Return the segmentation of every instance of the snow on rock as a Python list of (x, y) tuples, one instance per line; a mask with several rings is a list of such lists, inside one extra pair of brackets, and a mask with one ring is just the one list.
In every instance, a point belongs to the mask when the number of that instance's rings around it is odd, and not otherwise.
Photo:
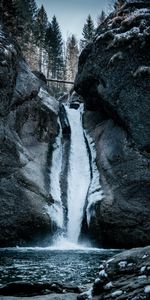
[(127, 265), (127, 261), (122, 261), (118, 263), (118, 264), (120, 268), (120, 269), (124, 269)]
[(113, 298), (117, 298), (117, 297), (122, 295), (123, 293), (123, 291), (122, 290), (118, 290), (116, 291), (111, 294), (112, 299)]
[(140, 275), (142, 276), (138, 276), (138, 279), (142, 280), (147, 278), (147, 276), (145, 275)]
[(113, 288), (113, 286), (112, 282), (108, 282), (104, 287), (105, 290), (109, 290)]
[(100, 270), (103, 270), (104, 269), (104, 265), (102, 263), (99, 267)]
[(95, 280), (95, 284), (101, 283), (99, 282), (101, 281), (100, 278), (96, 278)]
[(107, 278), (108, 276), (106, 272), (104, 271), (106, 270), (101, 270), (99, 273), (99, 277), (102, 278)]
[(112, 56), (108, 64), (108, 66), (111, 66), (115, 63), (113, 62), (117, 62), (119, 60), (123, 60), (124, 59), (123, 56), (123, 52), (120, 51), (118, 52)]
[(142, 66), (138, 67), (138, 69), (133, 73), (133, 77), (135, 77), (135, 78), (141, 75), (141, 76), (145, 74), (146, 75), (150, 75), (150, 67), (148, 66)]
[(142, 266), (144, 267), (141, 267), (140, 272), (143, 273), (145, 272), (146, 268), (146, 266)]
[(145, 286), (144, 291), (146, 294), (150, 294), (150, 285), (146, 285), (148, 286)]
[(92, 300), (92, 288), (89, 289), (89, 290), (80, 294), (77, 298), (79, 300)]
[(38, 95), (44, 105), (55, 113), (57, 114), (58, 113), (59, 105), (58, 101), (54, 98), (48, 94), (48, 92), (41, 87), (39, 92)]

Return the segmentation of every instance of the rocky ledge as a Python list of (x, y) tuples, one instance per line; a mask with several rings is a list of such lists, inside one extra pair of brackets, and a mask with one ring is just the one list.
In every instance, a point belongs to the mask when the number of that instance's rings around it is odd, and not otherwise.
[(100, 270), (98, 278), (95, 281), (92, 288), (87, 292), (83, 293), (76, 298), (79, 300), (86, 300), (90, 299), (97, 300), (102, 300), (106, 299), (109, 300), (113, 299), (120, 300), (146, 300), (150, 299), (150, 247), (140, 248), (129, 250), (115, 256), (109, 260), (105, 262), (100, 266)]
[(79, 68), (75, 83), (75, 89), (77, 93), (83, 96), (86, 108), (85, 120), (84, 124), (86, 129), (90, 130), (90, 134), (94, 136), (97, 150), (97, 163), (100, 174), (100, 181), (105, 197), (100, 201), (94, 201), (92, 209), (92, 216), (89, 223), (89, 232), (91, 237), (99, 246), (127, 248), (146, 246), (150, 244), (150, 203), (149, 199), (150, 191), (150, 129), (149, 106), (150, 80), (150, 2), (146, 0), (133, 1), (125, 1), (125, 4), (119, 9), (113, 12), (98, 28), (94, 41), (83, 50), (79, 59)]
[(1, 207), (0, 212), (0, 247), (22, 245), (32, 242), (36, 245), (36, 240), (45, 239), (54, 228), (47, 210), (47, 207), (53, 203), (53, 199), (49, 193), (49, 171), (51, 163), (51, 154), (54, 141), (59, 131), (59, 126), (57, 121), (58, 107), (57, 101), (49, 96), (46, 85), (37, 77), (32, 73), (22, 56), (21, 52), (15, 41), (10, 39), (1, 26), (0, 29), (0, 203)]

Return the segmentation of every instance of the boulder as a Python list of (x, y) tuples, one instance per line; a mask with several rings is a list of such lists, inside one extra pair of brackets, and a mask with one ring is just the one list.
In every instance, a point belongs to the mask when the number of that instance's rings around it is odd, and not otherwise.
[(101, 264), (99, 268), (99, 272), (98, 276), (95, 281), (91, 290), (83, 293), (76, 298), (79, 299), (85, 299), (102, 300), (106, 299), (127, 300), (131, 299), (134, 300), (138, 300), (142, 299), (146, 300), (150, 299), (150, 283), (149, 279), (150, 273), (150, 246), (143, 248), (137, 248), (122, 252), (123, 253), (118, 254), (107, 261), (105, 261)]
[(0, 203), (1, 207), (0, 212), (0, 247), (9, 246), (24, 245), (31, 242), (36, 243), (41, 239), (45, 239), (52, 231), (55, 227), (47, 211), (47, 207), (53, 203), (53, 199), (49, 193), (49, 175), (51, 162), (52, 146), (59, 131), (59, 126), (57, 121), (58, 109), (58, 104), (56, 100), (51, 98), (47, 92), (41, 85), (41, 81), (31, 72), (27, 64), (23, 58), (20, 50), (14, 41), (9, 38), (5, 32), (1, 28), (0, 35), (0, 59), (1, 63), (0, 70), (0, 163)]
[[(150, 39), (150, 5), (149, 1), (139, 0), (141, 1), (125, 1), (125, 4), (119, 9), (110, 14), (98, 28), (93, 42), (86, 47), (80, 55), (78, 73), (75, 82), (75, 91), (84, 98), (86, 108), (85, 129), (92, 128), (92, 134), (95, 138), (97, 153), (97, 164), (100, 174), (100, 182), (105, 196), (102, 201), (96, 202), (92, 210), (93, 211), (89, 226), (89, 232), (92, 239), (99, 245), (109, 247), (128, 248), (142, 246), (150, 244), (150, 220), (149, 216), (150, 212), (150, 203), (149, 199), (150, 191), (150, 132), (149, 103), (150, 81), (150, 57), (149, 53)], [(95, 126), (92, 123), (96, 115), (97, 120)]]

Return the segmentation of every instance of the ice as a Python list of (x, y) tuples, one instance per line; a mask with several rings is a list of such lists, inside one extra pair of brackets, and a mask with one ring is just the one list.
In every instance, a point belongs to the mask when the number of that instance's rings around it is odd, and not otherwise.
[(85, 132), (88, 143), (88, 144), (90, 148), (91, 158), (92, 176), (92, 177), (88, 193), (88, 204), (86, 209), (87, 215), (87, 222), (89, 225), (91, 217), (93, 213), (92, 206), (99, 201), (103, 200), (104, 199), (104, 195), (100, 185), (100, 177), (96, 162), (96, 153), (95, 144), (91, 136), (87, 133), (86, 134)]
[(53, 150), (51, 167), (50, 172), (50, 189), (49, 193), (50, 193), (54, 201), (54, 204), (50, 205), (47, 209), (52, 220), (61, 228), (63, 227), (63, 210), (61, 198), (60, 178), (61, 173), (62, 159), (62, 144), (61, 140), (62, 138), (62, 134), (61, 125), (59, 134), (56, 138), (55, 142), (53, 146)]

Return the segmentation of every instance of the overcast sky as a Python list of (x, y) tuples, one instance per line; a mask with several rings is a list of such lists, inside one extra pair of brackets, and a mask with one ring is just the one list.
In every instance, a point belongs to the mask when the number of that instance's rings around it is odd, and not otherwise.
[(90, 13), (92, 17), (95, 22), (98, 15), (103, 10), (107, 11), (108, 7), (108, 3), (110, 3), (110, 0), (36, 0), (37, 3), (39, 7), (43, 4), (47, 13), (49, 20), (51, 20), (52, 16), (55, 14), (59, 23), (63, 36), (64, 40), (70, 33), (74, 33), (79, 38), (81, 37), (82, 29), (86, 19)]

